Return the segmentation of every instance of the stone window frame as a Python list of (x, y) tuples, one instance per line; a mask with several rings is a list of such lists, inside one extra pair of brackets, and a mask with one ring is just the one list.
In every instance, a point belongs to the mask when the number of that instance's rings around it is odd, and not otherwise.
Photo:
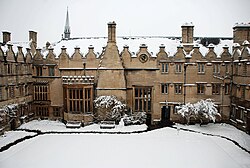
[(61, 116), (60, 113), (60, 107), (53, 107), (53, 115), (56, 117), (60, 117)]
[(183, 91), (183, 84), (181, 83), (175, 83), (174, 86), (174, 93), (177, 95), (181, 95)]
[(242, 71), (242, 75), (245, 76), (247, 75), (247, 71), (248, 67), (247, 69), (247, 63), (245, 63), (247, 62), (243, 63), (242, 68), (243, 66)]
[(49, 110), (48, 106), (36, 106), (35, 110), (36, 108), (36, 115), (38, 116), (45, 117), (49, 117)]
[(203, 83), (197, 83), (197, 94), (200, 95), (204, 95), (205, 93), (205, 84)]
[(225, 63), (225, 72), (227, 75), (230, 74), (230, 63)]
[(55, 66), (48, 66), (48, 76), (55, 76)]
[(240, 87), (241, 93), (240, 97), (241, 99), (245, 99), (246, 88), (247, 87), (243, 85), (241, 86)]
[(232, 104), (232, 108), (230, 116), (230, 119), (231, 117), (234, 121), (236, 117), (236, 113), (237, 109), (235, 104)]
[(182, 73), (182, 63), (175, 63), (175, 73)]
[(10, 61), (7, 65), (7, 73), (8, 75), (12, 75), (14, 72), (13, 73), (14, 69), (13, 71), (13, 65)]
[(36, 66), (36, 76), (43, 76), (43, 66)]
[(92, 107), (93, 101), (93, 86), (87, 85), (89, 86), (77, 85), (68, 85), (64, 87), (65, 97), (65, 103), (67, 106), (65, 107), (69, 113), (80, 114), (80, 113), (89, 114), (93, 112), (93, 105)]
[(161, 86), (161, 94), (169, 94), (169, 83), (161, 83), (160, 88)]
[(34, 85), (34, 101), (48, 101), (49, 99), (49, 85), (47, 84), (41, 84), (39, 85)]
[(221, 88), (221, 84), (219, 83), (212, 83), (212, 95), (220, 95)]
[(198, 69), (198, 74), (205, 74), (205, 67), (206, 63), (198, 63), (198, 67), (197, 65)]
[(230, 83), (225, 83), (224, 88), (224, 93), (225, 95), (229, 95), (230, 93)]
[(216, 74), (220, 74), (220, 68), (221, 68), (219, 63), (213, 63), (213, 73)]
[(15, 86), (14, 85), (10, 85), (9, 87), (8, 85), (8, 98), (11, 99), (15, 98)]
[(148, 113), (152, 111), (152, 87), (148, 86), (134, 86), (133, 91), (133, 104), (134, 102), (133, 110), (136, 112), (146, 112)]
[(24, 86), (25, 85), (19, 85), (18, 89), (19, 91), (19, 97), (25, 96), (25, 94), (24, 91), (25, 93)]
[(166, 62), (162, 63), (161, 64), (161, 73), (169, 73), (169, 63), (164, 63)]

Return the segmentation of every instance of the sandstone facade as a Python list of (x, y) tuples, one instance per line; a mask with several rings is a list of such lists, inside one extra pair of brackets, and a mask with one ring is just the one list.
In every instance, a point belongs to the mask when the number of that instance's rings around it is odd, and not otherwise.
[[(191, 24), (183, 24), (182, 29), (182, 41), (176, 47), (175, 54), (168, 52), (168, 46), (160, 43), (157, 54), (150, 50), (150, 45), (140, 44), (136, 53), (130, 51), (131, 46), (125, 44), (122, 50), (118, 49), (117, 42), (121, 37), (116, 37), (116, 24), (112, 21), (108, 26), (108, 36), (106, 44), (100, 53), (95, 52), (94, 44), (89, 44), (86, 54), (81, 53), (82, 46), (75, 46), (73, 54), (69, 54), (67, 45), (60, 47), (60, 53), (55, 53), (55, 49), (59, 44), (42, 49), (35, 49), (37, 37), (36, 32), (30, 32), (31, 48), (24, 52), (20, 46), (17, 52), (13, 52), (13, 46), (6, 41), (11, 41), (10, 33), (3, 33), (3, 43), (0, 49), (1, 78), (0, 83), (0, 108), (13, 103), (20, 105), (14, 121), (20, 124), (20, 118), (45, 118), (72, 121), (76, 120), (87, 124), (93, 122), (93, 100), (99, 95), (114, 95), (127, 104), (130, 110), (135, 113), (142, 111), (147, 112), (149, 125), (167, 121), (182, 122), (180, 116), (176, 114), (176, 106), (189, 102), (194, 103), (201, 99), (211, 98), (215, 101), (222, 116), (223, 121), (230, 122), (249, 132), (250, 104), (250, 52), (248, 40), (244, 33), (247, 26), (243, 27), (234, 27), (234, 42), (244, 42), (233, 46), (222, 46), (220, 54), (218, 54), (216, 45), (208, 45), (205, 55), (200, 45), (194, 43), (193, 34), (195, 27)], [(67, 35), (68, 39), (62, 39), (61, 43), (68, 44), (75, 41)], [(9, 124), (7, 118), (0, 122), (2, 127)]]

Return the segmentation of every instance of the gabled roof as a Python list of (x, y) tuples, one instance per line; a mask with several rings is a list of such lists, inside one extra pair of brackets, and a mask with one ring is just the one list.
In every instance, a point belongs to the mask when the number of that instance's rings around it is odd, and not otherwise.
[[(148, 46), (148, 51), (152, 56), (156, 56), (159, 51), (160, 51), (160, 47), (162, 44), (165, 46), (165, 50), (169, 57), (170, 56), (174, 56), (177, 51), (177, 47), (182, 44), (179, 38), (172, 38), (161, 36), (136, 36), (134, 37), (117, 37), (116, 44), (117, 42), (118, 49), (120, 53), (123, 51), (124, 46), (130, 47), (129, 48), (130, 53), (131, 51), (132, 56), (136, 54), (139, 50), (141, 45), (144, 44)], [(94, 51), (96, 54), (98, 58), (103, 51), (103, 47), (106, 47), (107, 43), (107, 37), (87, 37), (83, 38), (73, 38), (66, 40), (62, 40), (58, 43), (54, 43), (54, 51), (57, 57), (58, 57), (61, 52), (61, 47), (64, 46), (67, 48), (67, 52), (71, 58), (72, 54), (73, 56), (75, 46), (79, 46), (82, 54), (84, 55), (89, 52), (88, 51), (89, 46), (91, 45), (94, 47)], [(223, 46), (228, 45), (229, 47), (229, 51), (231, 54), (231, 49), (233, 44), (233, 40), (222, 40), (221, 39), (220, 44), (214, 46), (214, 52), (219, 56), (223, 51)], [(198, 45), (200, 51), (203, 56), (207, 53), (209, 49), (200, 44), (199, 45), (199, 41), (195, 41), (194, 44)]]

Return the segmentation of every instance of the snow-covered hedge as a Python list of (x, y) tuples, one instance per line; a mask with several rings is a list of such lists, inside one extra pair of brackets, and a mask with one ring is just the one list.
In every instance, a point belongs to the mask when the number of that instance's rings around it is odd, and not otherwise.
[(146, 112), (135, 112), (137, 113), (133, 113), (132, 115), (126, 115), (125, 113), (123, 120), (125, 126), (132, 125), (140, 125), (145, 123), (146, 121), (147, 116)]
[(221, 117), (221, 116), (217, 109), (218, 104), (217, 106), (211, 99), (207, 99), (205, 100), (201, 100), (194, 104), (188, 103), (184, 105), (178, 106), (177, 107), (177, 113), (181, 115), (184, 118), (186, 118), (188, 125), (189, 123), (191, 118), (199, 119), (201, 122), (202, 123), (204, 119), (212, 120), (214, 123), (216, 119), (216, 116)]
[(94, 115), (96, 119), (101, 121), (102, 120), (110, 120), (119, 121), (124, 114), (126, 109), (126, 104), (124, 104), (115, 97), (116, 96), (110, 95), (112, 96), (101, 96), (97, 97), (94, 101), (95, 113), (95, 115)]

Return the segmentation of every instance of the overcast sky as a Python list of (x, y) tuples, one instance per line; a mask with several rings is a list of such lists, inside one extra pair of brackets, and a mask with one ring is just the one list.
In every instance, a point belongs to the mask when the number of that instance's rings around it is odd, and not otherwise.
[[(12, 32), (12, 41), (28, 41), (28, 30), (34, 30), (38, 32), (38, 45), (41, 47), (45, 45), (46, 41), (53, 42), (60, 40), (63, 32), (66, 18), (67, 5), (69, 10), (71, 33), (71, 37), (96, 36), (107, 36), (107, 23), (114, 20), (117, 24), (117, 35), (131, 36), (136, 35), (150, 35), (177, 36), (181, 36), (181, 25), (186, 22), (192, 22), (195, 26), (194, 36), (221, 36), (232, 37), (232, 27), (236, 22), (240, 22), (250, 23), (250, 0), (0, 0), (0, 31), (6, 30)], [(2, 32), (0, 35), (0, 41), (2, 41)]]

